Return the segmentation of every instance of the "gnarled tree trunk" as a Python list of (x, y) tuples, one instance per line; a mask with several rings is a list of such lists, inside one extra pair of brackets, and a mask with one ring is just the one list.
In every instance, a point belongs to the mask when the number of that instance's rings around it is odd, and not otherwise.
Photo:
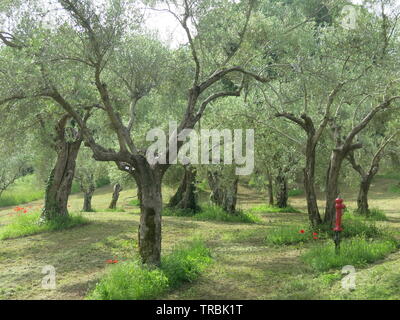
[(335, 201), (339, 194), (339, 179), (341, 166), (345, 155), (342, 151), (337, 150), (333, 150), (332, 153), (330, 163), (328, 168), (326, 184), (326, 204), (324, 221), (325, 223), (333, 225), (335, 219), (336, 211), (335, 207), (336, 203)]
[(91, 184), (87, 190), (84, 190), (84, 197), (83, 212), (89, 212), (93, 211), (92, 204), (92, 199), (95, 189), (95, 185)]
[(195, 168), (191, 166), (185, 166), (185, 170), (183, 178), (181, 182), (175, 195), (171, 198), (169, 202), (168, 207), (173, 207), (186, 210), (197, 211), (199, 208), (197, 199), (196, 186), (196, 177), (197, 173)]
[(57, 154), (56, 162), (50, 174), (45, 192), (45, 201), (41, 216), (41, 221), (51, 220), (58, 217), (68, 217), (68, 199), (70, 194), (76, 166), (76, 161), (82, 141), (82, 138), (72, 130), (71, 131), (75, 136), (75, 141), (72, 142), (67, 140), (65, 136), (66, 126), (69, 116), (64, 116), (59, 122), (56, 128), (57, 136), (54, 144)]
[(271, 176), (269, 169), (267, 172), (267, 178), (268, 182), (267, 186), (268, 194), (268, 202), (270, 206), (273, 206), (274, 204), (274, 196), (273, 187), (273, 183), (272, 174)]
[(161, 222), (162, 202), (161, 183), (163, 174), (160, 170), (152, 169), (148, 163), (144, 162), (140, 164), (140, 169), (132, 173), (138, 186), (138, 198), (140, 201), (140, 206), (141, 214), (138, 234), (139, 248), (139, 252), (143, 263), (151, 265), (159, 266), (161, 262)]
[(239, 179), (236, 177), (228, 184), (222, 185), (221, 180), (220, 174), (218, 172), (214, 172), (208, 171), (208, 179), (209, 185), (212, 191), (210, 198), (213, 203), (219, 206), (229, 213), (234, 214), (236, 213), (237, 194), (238, 188), (238, 183)]
[(117, 207), (117, 201), (118, 203), (120, 193), (123, 189), (119, 183), (118, 183), (114, 185), (113, 191), (112, 198), (111, 202), (109, 206), (109, 209), (116, 209)]
[(282, 171), (281, 169), (280, 171), (276, 178), (277, 192), (277, 197), (276, 195), (277, 200), (277, 204), (279, 208), (286, 208), (288, 204), (288, 190), (287, 181), (286, 177)]
[(322, 222), (317, 202), (317, 198), (315, 190), (315, 173), (316, 151), (316, 143), (314, 138), (315, 134), (315, 131), (311, 126), (307, 132), (306, 157), (306, 164), (303, 170), (304, 176), (304, 186), (306, 198), (309, 217), (310, 222), (314, 226), (319, 226)]
[(362, 179), (360, 186), (358, 195), (357, 200), (357, 212), (361, 214), (366, 215), (369, 213), (368, 194), (371, 185), (370, 181)]

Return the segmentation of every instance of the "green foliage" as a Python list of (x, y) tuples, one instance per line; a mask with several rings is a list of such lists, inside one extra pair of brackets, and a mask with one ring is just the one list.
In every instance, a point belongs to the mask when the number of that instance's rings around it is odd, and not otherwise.
[[(298, 224), (300, 225), (286, 225), (273, 228), (269, 230), (266, 239), (266, 244), (287, 245), (299, 243), (303, 243), (309, 241), (315, 241), (314, 237), (319, 238), (316, 240), (327, 239), (332, 239), (334, 234), (330, 226), (322, 225), (317, 229), (312, 229), (310, 226)], [(342, 238), (362, 237), (366, 239), (387, 237), (388, 233), (377, 227), (373, 221), (366, 221), (365, 218), (358, 216), (346, 214), (343, 221), (343, 231), (340, 233)], [(299, 232), (304, 229), (304, 233)]]
[(76, 226), (88, 224), (90, 220), (80, 215), (72, 215), (72, 214), (68, 217), (62, 217), (43, 223), (39, 223), (40, 212), (30, 212), (26, 213), (17, 214), (11, 223), (0, 229), (0, 240), (8, 239), (37, 234), (40, 233), (68, 229)]
[[(373, 238), (380, 237), (383, 233), (383, 231), (377, 227), (373, 221), (367, 221), (360, 216), (350, 215), (345, 214), (343, 221), (343, 226), (342, 237), (347, 238), (359, 236), (363, 236), (366, 238)], [(333, 235), (333, 231), (330, 230), (330, 234)]]
[(387, 172), (382, 174), (376, 175), (376, 178), (383, 178), (387, 179), (400, 180), (400, 173), (397, 171), (389, 171)]
[(289, 205), (288, 206), (284, 208), (280, 208), (276, 206), (262, 205), (260, 205), (249, 209), (250, 212), (255, 213), (300, 213), (302, 212), (298, 210)]
[(99, 177), (96, 181), (96, 188), (100, 188), (104, 186), (110, 185), (111, 182), (109, 177), (107, 176), (103, 176)]
[(18, 205), (44, 198), (44, 192), (40, 189), (38, 190), (36, 178), (34, 175), (28, 175), (18, 179), (10, 188), (3, 193), (0, 199), (0, 207), (5, 206), (9, 206)]
[(287, 245), (299, 243), (303, 243), (308, 241), (313, 240), (313, 232), (309, 226), (303, 225), (284, 225), (268, 230), (265, 240), (267, 244), (280, 245)]
[(364, 266), (369, 263), (382, 259), (390, 253), (395, 251), (397, 247), (396, 242), (392, 240), (383, 240), (371, 241), (361, 237), (354, 239), (342, 241), (339, 255), (335, 255), (335, 247), (333, 242), (316, 246), (317, 247), (312, 248), (301, 256), (301, 259), (317, 271), (326, 271), (333, 268), (340, 268), (346, 265), (360, 266)]
[(170, 254), (162, 258), (162, 263), (161, 267), (168, 279), (170, 288), (174, 288), (185, 282), (191, 282), (196, 279), (199, 275), (212, 261), (209, 250), (201, 240), (195, 240), (189, 245), (185, 244), (178, 247)]
[(130, 201), (129, 204), (129, 205), (136, 206), (140, 206), (140, 200), (138, 199), (134, 199)]
[(293, 189), (288, 192), (289, 197), (293, 197), (302, 195), (304, 194), (304, 190), (300, 189)]
[(256, 216), (251, 213), (247, 213), (242, 211), (238, 211), (234, 214), (231, 214), (225, 211), (221, 208), (217, 206), (202, 206), (199, 212), (194, 212), (190, 210), (177, 209), (173, 208), (166, 208), (162, 211), (164, 216), (192, 217), (196, 220), (207, 221), (235, 222), (242, 223), (256, 223), (261, 222), (260, 218)]
[(400, 194), (400, 185), (398, 184), (394, 185), (391, 185), (388, 190), (390, 192), (396, 194)]
[(368, 215), (367, 214), (367, 219), (371, 220), (380, 221), (387, 221), (388, 219), (384, 211), (381, 210), (376, 208), (372, 208), (371, 210), (370, 208)]
[(141, 264), (137, 261), (129, 262), (125, 262), (111, 267), (108, 273), (96, 286), (93, 292), (89, 294), (88, 299), (99, 300), (136, 300), (153, 299), (157, 298), (168, 290), (175, 288), (185, 282), (190, 282), (196, 279), (200, 274), (211, 262), (210, 252), (202, 241), (195, 240), (175, 248), (170, 254), (163, 257), (160, 268), (151, 269)]
[(357, 211), (350, 212), (346, 213), (346, 217), (347, 215), (349, 216), (348, 219), (357, 219), (363, 221), (367, 220), (378, 221), (387, 221), (387, 217), (384, 211), (381, 210), (377, 208), (374, 208), (370, 209), (367, 215), (357, 213)]
[(142, 265), (137, 261), (133, 262), (127, 262), (112, 266), (108, 273), (96, 286), (93, 292), (88, 297), (88, 299), (95, 300), (139, 300), (154, 299), (168, 289), (168, 279), (161, 269), (154, 269), (152, 270)]
[(71, 194), (75, 194), (81, 192), (81, 188), (80, 187), (79, 182), (78, 182), (74, 180), (71, 187)]
[(203, 206), (200, 212), (194, 215), (194, 219), (198, 220), (211, 221), (233, 222), (244, 223), (256, 223), (261, 222), (260, 218), (250, 213), (247, 213), (242, 211), (238, 211), (234, 214), (227, 213), (221, 208), (217, 206)]

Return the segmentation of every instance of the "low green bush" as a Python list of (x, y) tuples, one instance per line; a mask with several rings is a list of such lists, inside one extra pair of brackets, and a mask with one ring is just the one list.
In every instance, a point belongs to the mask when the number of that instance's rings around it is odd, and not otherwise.
[(209, 250), (201, 240), (195, 240), (177, 247), (168, 255), (162, 258), (162, 262), (160, 268), (155, 268), (151, 269), (140, 263), (138, 261), (126, 262), (111, 266), (107, 274), (96, 286), (87, 298), (94, 300), (137, 300), (154, 299), (159, 297), (168, 290), (175, 288), (185, 282), (189, 282), (195, 280), (200, 274), (211, 262), (211, 258)]
[(340, 254), (335, 254), (335, 247), (333, 241), (319, 245), (310, 249), (301, 256), (301, 259), (308, 264), (314, 269), (318, 271), (326, 271), (333, 268), (340, 268), (347, 265), (358, 266), (364, 266), (369, 263), (382, 259), (396, 250), (397, 246), (396, 241), (387, 239), (385, 240), (374, 240), (376, 241), (367, 240), (362, 237), (358, 237), (359, 238), (345, 240), (341, 242)]
[(162, 270), (158, 269), (150, 269), (142, 265), (138, 261), (127, 262), (112, 266), (108, 273), (96, 286), (94, 290), (87, 298), (91, 300), (139, 300), (154, 299), (168, 289), (168, 279)]
[(12, 222), (5, 226), (0, 229), (0, 240), (21, 237), (45, 232), (62, 230), (89, 223), (88, 219), (80, 215), (71, 214), (67, 217), (61, 217), (51, 221), (48, 221), (44, 223), (40, 223), (39, 220), (41, 213), (39, 212), (28, 212), (26, 213), (19, 213), (14, 217)]
[(212, 260), (209, 249), (205, 246), (203, 242), (199, 240), (195, 240), (188, 245), (183, 245), (179, 246), (170, 254), (163, 257), (161, 267), (168, 279), (170, 288), (174, 288), (185, 282), (191, 282), (196, 279), (211, 262)]

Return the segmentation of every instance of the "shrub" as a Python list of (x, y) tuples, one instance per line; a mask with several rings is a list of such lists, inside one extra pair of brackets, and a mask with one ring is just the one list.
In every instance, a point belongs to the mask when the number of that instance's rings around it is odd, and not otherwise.
[(282, 245), (287, 245), (299, 243), (314, 240), (314, 237), (320, 239), (321, 234), (318, 231), (316, 235), (313, 235), (314, 231), (313, 232), (309, 226), (301, 225), (285, 225), (268, 230), (268, 232), (265, 240), (267, 244)]
[(256, 213), (301, 213), (300, 211), (296, 209), (289, 205), (288, 206), (284, 208), (280, 208), (276, 206), (263, 205), (259, 205), (248, 210), (251, 212)]
[(211, 258), (209, 249), (199, 240), (195, 240), (189, 246), (185, 245), (178, 247), (170, 254), (164, 257), (163, 256), (161, 268), (163, 270), (167, 277), (171, 288), (177, 287), (181, 282), (190, 282), (196, 279), (201, 272), (211, 263)]
[(382, 259), (390, 253), (396, 250), (397, 246), (395, 240), (385, 240), (371, 241), (360, 237), (355, 239), (347, 240), (342, 241), (339, 255), (335, 254), (335, 247), (333, 241), (326, 244), (315, 246), (317, 247), (312, 248), (301, 256), (301, 259), (317, 271), (326, 271), (333, 268), (340, 268), (346, 265), (360, 266), (364, 266), (369, 263)]
[(0, 230), (0, 240), (20, 237), (25, 236), (32, 235), (44, 232), (54, 231), (71, 228), (79, 225), (83, 225), (89, 223), (88, 219), (80, 215), (71, 215), (67, 217), (61, 217), (57, 219), (43, 223), (39, 223), (40, 212), (33, 212), (31, 213), (22, 213), (17, 215), (10, 224), (7, 225)]
[(147, 268), (136, 261), (132, 262), (126, 262), (111, 267), (108, 273), (96, 286), (93, 292), (88, 297), (88, 299), (99, 300), (135, 300), (154, 299), (168, 289), (168, 279), (161, 269), (152, 269)]
[(150, 269), (137, 261), (131, 262), (126, 262), (112, 266), (105, 277), (98, 283), (93, 291), (87, 298), (98, 300), (132, 300), (155, 299), (164, 293), (169, 289), (175, 288), (184, 282), (192, 281), (196, 279), (199, 275), (211, 262), (210, 252), (199, 239), (175, 248), (172, 253), (162, 258), (161, 268)]

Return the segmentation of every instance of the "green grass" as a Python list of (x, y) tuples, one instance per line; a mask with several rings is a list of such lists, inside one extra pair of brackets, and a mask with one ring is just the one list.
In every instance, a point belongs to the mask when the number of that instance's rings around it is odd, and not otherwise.
[(124, 212), (126, 211), (122, 208), (118, 207), (114, 209), (107, 208), (105, 209), (97, 209), (98, 212)]
[(14, 217), (11, 223), (5, 226), (0, 229), (0, 240), (15, 238), (46, 232), (62, 230), (67, 229), (80, 225), (88, 224), (89, 220), (80, 215), (75, 215), (71, 214), (68, 218), (60, 218), (53, 221), (49, 221), (45, 223), (39, 223), (40, 212), (30, 212), (18, 214)]
[(389, 179), (400, 180), (400, 173), (397, 171), (390, 171), (385, 173), (377, 175), (376, 174), (376, 178), (382, 178)]
[(276, 206), (263, 205), (259, 205), (249, 209), (250, 212), (255, 213), (300, 213), (302, 212), (298, 210), (289, 205), (288, 206), (284, 208), (280, 208)]
[(0, 207), (18, 205), (41, 199), (45, 196), (43, 190), (38, 190), (36, 179), (34, 175), (28, 175), (18, 179), (10, 188), (3, 193), (0, 199)]
[(167, 291), (179, 287), (182, 283), (194, 281), (212, 261), (209, 250), (201, 240), (195, 240), (177, 247), (168, 255), (162, 258), (161, 268), (150, 269), (136, 261), (127, 262), (111, 266), (108, 273), (96, 286), (92, 293), (86, 298), (96, 300), (141, 300), (158, 298)]
[(162, 215), (164, 216), (187, 217), (191, 217), (196, 220), (205, 221), (217, 221), (226, 222), (249, 223), (256, 223), (261, 222), (261, 219), (251, 213), (240, 211), (238, 211), (234, 214), (228, 213), (221, 208), (217, 206), (202, 206), (198, 212), (196, 212), (189, 210), (169, 208), (164, 208)]
[[(341, 234), (343, 238), (347, 238), (359, 236), (363, 236), (365, 238), (379, 238), (384, 234), (384, 230), (378, 228), (374, 222), (366, 220), (364, 217), (357, 215), (346, 214), (343, 219), (343, 230)], [(333, 234), (330, 229), (330, 234)]]
[(212, 261), (209, 249), (205, 245), (201, 240), (194, 240), (188, 244), (180, 245), (172, 251), (172, 253), (163, 257), (161, 267), (168, 279), (170, 289), (171, 288), (175, 288), (184, 282), (192, 282), (201, 274)]
[[(267, 235), (264, 241), (268, 244), (279, 245), (289, 245), (298, 243), (302, 243), (313, 240), (314, 241), (313, 237), (314, 237), (313, 232), (309, 226), (305, 225), (284, 225), (286, 226), (281, 226), (273, 228), (267, 231)], [(318, 238), (322, 235), (317, 231), (318, 235), (314, 235)], [(304, 233), (300, 232), (304, 230)]]
[[(287, 225), (271, 228), (268, 232), (265, 240), (267, 244), (280, 245), (288, 245), (324, 239), (331, 239), (334, 234), (330, 226), (323, 225), (317, 229), (312, 229), (309, 225), (303, 224), (295, 224), (293, 225)], [(343, 231), (340, 233), (342, 238), (362, 237), (366, 239), (387, 237), (388, 235), (387, 231), (377, 227), (373, 221), (368, 221), (363, 217), (355, 215), (345, 214), (343, 221)], [(301, 233), (300, 230), (304, 230), (304, 233)], [(317, 235), (312, 234), (316, 231)], [(315, 235), (318, 239), (314, 239)]]
[(389, 187), (388, 191), (395, 194), (400, 194), (400, 185), (398, 184), (394, 185), (393, 185)]
[(250, 213), (241, 211), (237, 211), (234, 215), (226, 212), (221, 208), (217, 206), (205, 206), (201, 208), (201, 211), (193, 216), (194, 219), (204, 221), (217, 221), (226, 222), (249, 223), (255, 223), (262, 222), (260, 218)]
[(176, 208), (165, 207), (164, 209), (163, 207), (162, 215), (165, 216), (185, 217), (191, 217), (195, 215), (195, 211), (191, 210), (182, 209)]
[(134, 199), (130, 201), (129, 204), (129, 205), (136, 206), (140, 206), (140, 200), (138, 199)]
[(374, 208), (370, 209), (368, 214), (366, 215), (360, 214), (356, 211), (346, 212), (346, 216), (348, 215), (354, 219), (376, 221), (386, 221), (388, 220), (386, 215), (385, 212), (377, 208)]
[(298, 189), (293, 189), (289, 191), (288, 194), (289, 197), (299, 196), (304, 194), (304, 190)]
[(393, 240), (380, 240), (372, 241), (359, 237), (359, 238), (342, 241), (339, 255), (335, 255), (335, 249), (333, 241), (319, 245), (310, 249), (300, 257), (304, 262), (308, 264), (314, 269), (318, 271), (326, 271), (335, 268), (340, 268), (347, 265), (351, 265), (357, 267), (362, 267), (368, 264), (384, 258), (385, 257), (396, 250), (397, 246), (396, 242)]

